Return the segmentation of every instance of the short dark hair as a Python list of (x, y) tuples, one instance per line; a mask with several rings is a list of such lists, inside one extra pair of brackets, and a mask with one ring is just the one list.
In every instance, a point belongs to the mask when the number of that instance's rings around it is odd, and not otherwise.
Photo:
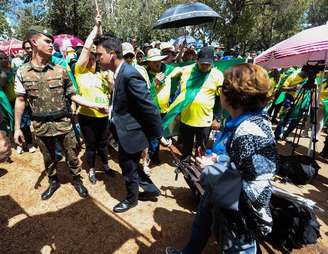
[(252, 64), (244, 63), (242, 64), (238, 64), (226, 70), (224, 74), (224, 80), (222, 88), (222, 92), (226, 98), (228, 102), (234, 109), (241, 108), (247, 112), (253, 112), (265, 107), (270, 98), (269, 93), (271, 89), (271, 82), (265, 69), (258, 65)]
[(36, 35), (40, 33), (34, 30), (29, 30), (27, 33), (27, 37), (26, 35), (27, 41), (30, 41), (34, 35)]
[(111, 32), (107, 32), (102, 35), (95, 38), (94, 44), (97, 46), (100, 45), (104, 47), (105, 48), (107, 52), (114, 50), (114, 51), (118, 57), (118, 58), (122, 59), (123, 58), (122, 47), (122, 40), (118, 38)]

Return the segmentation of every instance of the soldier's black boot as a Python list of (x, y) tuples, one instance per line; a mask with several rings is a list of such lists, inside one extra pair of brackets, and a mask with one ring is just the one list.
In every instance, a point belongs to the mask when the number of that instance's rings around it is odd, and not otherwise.
[(80, 196), (80, 197), (84, 198), (88, 197), (88, 191), (83, 184), (80, 178), (80, 176), (73, 176), (73, 185)]
[(50, 198), (60, 186), (60, 183), (56, 175), (54, 176), (49, 177), (49, 186), (45, 192), (43, 192), (41, 196), (42, 200), (46, 200)]

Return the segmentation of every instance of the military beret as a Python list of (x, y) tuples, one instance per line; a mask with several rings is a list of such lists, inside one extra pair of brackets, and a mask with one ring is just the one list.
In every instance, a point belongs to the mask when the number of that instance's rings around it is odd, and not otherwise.
[(53, 33), (51, 29), (41, 26), (36, 25), (38, 26), (33, 26), (29, 27), (28, 32), (28, 38), (29, 38), (33, 35), (39, 33), (40, 33), (52, 39), (53, 42), (54, 40), (54, 39), (52, 35), (52, 33)]

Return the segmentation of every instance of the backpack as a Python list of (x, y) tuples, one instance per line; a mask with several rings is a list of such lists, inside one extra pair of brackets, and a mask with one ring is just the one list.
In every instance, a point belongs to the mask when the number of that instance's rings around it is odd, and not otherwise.
[(314, 161), (312, 157), (302, 155), (298, 155), (288, 156), (279, 155), (280, 165), (277, 173), (281, 176), (286, 178), (296, 185), (304, 185), (310, 183), (315, 177), (318, 173), (320, 166)]
[(320, 226), (312, 209), (305, 205), (278, 195), (273, 193), (270, 202), (270, 209), (272, 214), (273, 222), (272, 232), (265, 237), (265, 241), (269, 242), (274, 247), (284, 253), (289, 253), (296, 248), (301, 248), (305, 244), (314, 244), (320, 236)]

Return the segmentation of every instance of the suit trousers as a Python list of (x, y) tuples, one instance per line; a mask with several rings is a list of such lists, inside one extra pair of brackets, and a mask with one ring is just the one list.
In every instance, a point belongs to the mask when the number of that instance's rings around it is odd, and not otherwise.
[(156, 193), (160, 191), (154, 184), (151, 180), (144, 172), (141, 168), (139, 164), (142, 152), (143, 151), (131, 154), (126, 152), (119, 143), (119, 164), (122, 170), (122, 173), (125, 181), (127, 192), (127, 197), (126, 199), (130, 202), (135, 202), (138, 200), (139, 190), (139, 186), (146, 192), (152, 193)]

